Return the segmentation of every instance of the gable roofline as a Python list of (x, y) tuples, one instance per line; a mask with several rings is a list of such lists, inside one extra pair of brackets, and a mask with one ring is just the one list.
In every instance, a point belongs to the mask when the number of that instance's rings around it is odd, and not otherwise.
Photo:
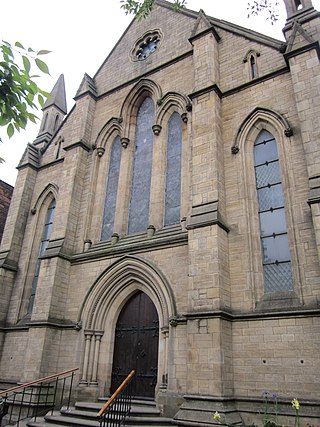
[(133, 24), (136, 20), (136, 17), (134, 17), (125, 30), (117, 42), (111, 50), (96, 72), (93, 77), (94, 80), (98, 74), (108, 60), (109, 58), (116, 49)]
[[(206, 14), (202, 11), (212, 26), (213, 26), (218, 28), (248, 39), (252, 41), (257, 42), (275, 49), (280, 50), (282, 49), (285, 42), (260, 33), (246, 28), (233, 23), (215, 18), (210, 16)], [(136, 17), (134, 17), (125, 30), (119, 39), (100, 66), (92, 78), (95, 79), (98, 74), (115, 50), (136, 20)], [(183, 8), (179, 13), (194, 19), (197, 20), (199, 16), (200, 11), (198, 12), (187, 8)], [(155, 4), (167, 9), (173, 11), (172, 7), (172, 3), (165, 0), (155, 0)]]
[[(182, 8), (179, 13), (180, 13), (195, 19), (198, 19), (200, 13), (202, 12), (213, 26), (232, 33), (260, 43), (276, 49), (278, 49), (282, 47), (285, 42), (247, 28), (227, 21), (212, 17), (208, 15), (202, 10), (198, 12), (186, 8)], [(155, 0), (155, 3), (167, 9), (172, 10), (172, 3), (165, 0)]]

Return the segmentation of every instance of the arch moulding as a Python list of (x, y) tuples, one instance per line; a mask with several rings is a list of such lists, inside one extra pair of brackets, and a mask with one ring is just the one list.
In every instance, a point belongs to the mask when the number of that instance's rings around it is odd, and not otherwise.
[(188, 96), (182, 94), (177, 92), (167, 92), (158, 102), (159, 109), (156, 118), (156, 124), (162, 126), (165, 119), (171, 113), (175, 111), (179, 112), (183, 121), (187, 122), (188, 118), (187, 117), (187, 112), (190, 112), (192, 109), (192, 104)]
[(106, 146), (107, 142), (112, 135), (118, 135), (121, 137), (122, 133), (122, 129), (121, 122), (122, 124), (122, 119), (114, 117), (112, 117), (103, 127), (100, 131), (98, 135), (96, 140), (95, 145), (96, 146), (98, 155), (100, 156), (102, 155), (98, 154), (102, 152), (98, 150), (103, 150), (102, 153), (103, 154), (106, 148)]
[(271, 109), (261, 107), (257, 107), (246, 117), (240, 126), (237, 133), (234, 144), (232, 145), (231, 150), (232, 154), (237, 154), (244, 143), (249, 132), (260, 122), (269, 123), (274, 129), (278, 130), (279, 134), (283, 133), (286, 137), (290, 137), (293, 135), (293, 131), (290, 125), (283, 115)]
[(105, 318), (109, 309), (117, 299), (121, 295), (122, 304), (118, 312), (119, 313), (124, 304), (132, 294), (138, 290), (144, 292), (151, 298), (157, 309), (161, 327), (168, 327), (170, 318), (176, 316), (176, 309), (172, 290), (168, 282), (161, 272), (150, 262), (135, 256), (125, 256), (113, 264), (104, 272), (99, 277), (89, 290), (79, 313), (78, 321), (83, 321), (83, 325), (85, 329), (96, 330), (104, 330)]
[(43, 190), (37, 198), (31, 210), (32, 215), (36, 214), (37, 211), (40, 206), (42, 206), (42, 205), (44, 201), (50, 193), (51, 193), (56, 200), (57, 200), (59, 189), (59, 188), (56, 184), (52, 183), (49, 183)]
[(167, 363), (169, 322), (170, 318), (176, 316), (176, 309), (173, 294), (168, 282), (159, 270), (150, 262), (135, 256), (126, 256), (117, 261), (101, 274), (89, 290), (79, 313), (78, 322), (82, 321), (84, 328), (84, 339), (81, 384), (103, 387), (103, 384), (110, 385), (112, 368), (114, 337), (116, 322), (123, 306), (134, 293), (140, 290), (149, 296), (154, 304), (158, 313), (160, 330), (159, 341), (158, 380), (167, 374)]
[(122, 105), (120, 113), (120, 117), (124, 124), (124, 137), (130, 139), (130, 129), (134, 123), (138, 109), (141, 103), (145, 97), (150, 96), (157, 106), (158, 101), (162, 99), (162, 91), (159, 85), (151, 80), (147, 79), (141, 79), (131, 90), (124, 101)]

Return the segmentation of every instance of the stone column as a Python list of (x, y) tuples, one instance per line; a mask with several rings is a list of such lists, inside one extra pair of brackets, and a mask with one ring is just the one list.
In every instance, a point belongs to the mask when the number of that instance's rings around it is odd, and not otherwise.
[(94, 335), (94, 351), (93, 366), (92, 377), (90, 383), (90, 385), (98, 385), (97, 377), (100, 348), (101, 340), (103, 333), (104, 332), (95, 332)]
[(88, 380), (87, 376), (88, 372), (88, 368), (90, 353), (91, 342), (93, 334), (90, 330), (90, 332), (86, 331), (85, 334), (85, 346), (84, 355), (83, 368), (82, 377), (80, 383), (81, 384), (86, 385), (88, 384)]

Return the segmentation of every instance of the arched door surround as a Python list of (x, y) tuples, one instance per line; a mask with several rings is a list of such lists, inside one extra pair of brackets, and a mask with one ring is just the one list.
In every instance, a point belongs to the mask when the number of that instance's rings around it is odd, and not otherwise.
[(169, 320), (176, 316), (176, 310), (173, 293), (167, 280), (154, 264), (136, 256), (127, 256), (118, 260), (103, 272), (89, 290), (79, 313), (78, 321), (83, 323), (84, 341), (82, 356), (82, 385), (98, 385), (102, 392), (108, 392), (111, 382), (111, 377), (116, 324), (121, 310), (133, 295), (140, 291), (146, 294), (152, 301), (157, 311), (159, 322), (159, 332), (158, 381), (167, 377), (167, 362), (169, 327)]

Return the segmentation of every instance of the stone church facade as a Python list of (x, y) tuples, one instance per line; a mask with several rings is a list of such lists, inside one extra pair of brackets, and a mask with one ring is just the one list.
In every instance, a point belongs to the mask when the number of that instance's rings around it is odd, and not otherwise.
[(294, 396), (301, 400), (301, 416), (312, 424), (319, 422), (320, 360), (320, 147), (320, 78), (319, 55), (320, 15), (309, 0), (285, 0), (288, 18), (284, 31), (286, 43), (188, 9), (177, 14), (167, 2), (159, 0), (148, 19), (133, 21), (93, 78), (85, 75), (76, 95), (75, 105), (67, 115), (63, 76), (57, 82), (46, 104), (38, 137), (27, 149), (18, 167), (19, 171), (0, 250), (0, 379), (24, 382), (79, 366), (78, 395), (83, 397), (107, 395), (131, 369), (137, 369), (137, 395), (155, 398), (162, 411), (185, 425), (214, 425), (213, 412), (218, 409), (228, 422), (252, 422), (262, 403), (262, 392), (279, 393), (279, 406), (285, 416), (294, 415), (290, 402)]

